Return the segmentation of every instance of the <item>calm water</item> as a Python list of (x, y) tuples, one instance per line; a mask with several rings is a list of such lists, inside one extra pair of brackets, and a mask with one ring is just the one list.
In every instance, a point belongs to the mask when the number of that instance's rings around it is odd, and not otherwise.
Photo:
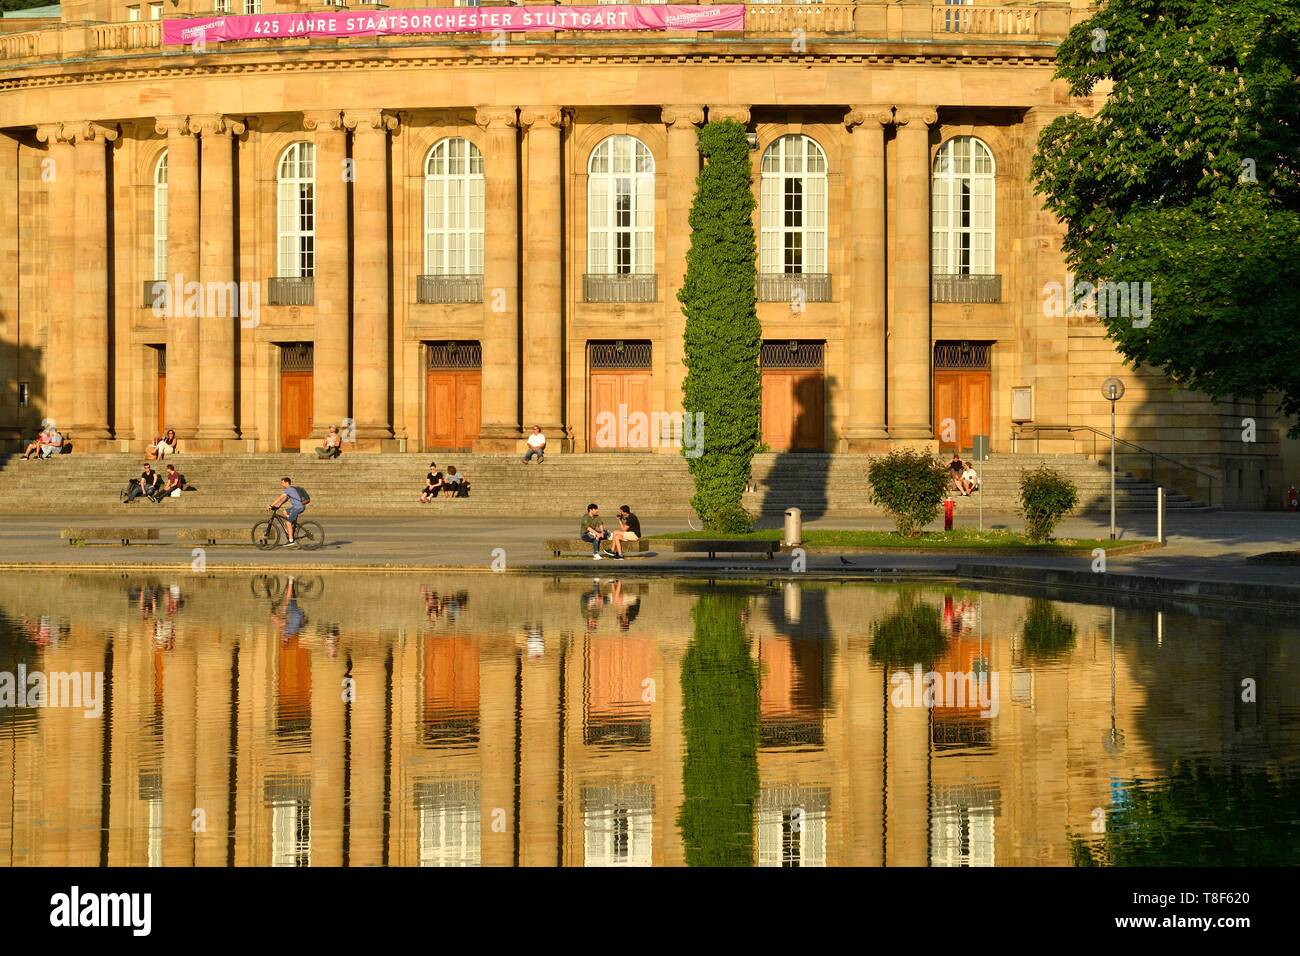
[(1300, 860), (1300, 629), (1235, 611), (1204, 618), (975, 591), (948, 584), (728, 582), (387, 574), (284, 577), (9, 574), (0, 579), (0, 864), (149, 866), (526, 865), (1002, 865), (1249, 864)]

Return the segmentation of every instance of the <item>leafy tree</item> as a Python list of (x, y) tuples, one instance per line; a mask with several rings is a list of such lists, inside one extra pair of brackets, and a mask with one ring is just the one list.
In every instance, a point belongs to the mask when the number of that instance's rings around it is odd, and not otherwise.
[(1051, 660), (1069, 653), (1076, 644), (1077, 626), (1057, 608), (1053, 602), (1042, 598), (1032, 598), (1029, 603), (1022, 631), (1022, 644), (1025, 657), (1031, 660)]
[(1057, 73), (1077, 96), (1102, 95), (1107, 81), (1114, 87), (1095, 116), (1066, 115), (1053, 121), (1041, 135), (1031, 174), (1049, 209), (1068, 225), (1064, 252), (1069, 266), (1084, 282), (1150, 282), (1150, 319), (1135, 323), (1131, 310), (1099, 309), (1100, 318), (1120, 352), (1137, 366), (1158, 367), (1179, 384), (1220, 398), (1280, 393), (1283, 413), (1300, 414), (1300, 363), (1295, 361), (1294, 289), (1300, 288), (1300, 116), (1300, 0), (1109, 0), (1092, 18), (1076, 26), (1057, 49)]
[[(11, 12), (22, 11), (34, 8), (41, 7), (50, 6), (54, 4), (55, 0), (0, 0), (0, 12)], [(57, 18), (51, 18), (52, 22), (57, 22)]]
[(688, 866), (753, 866), (753, 813), (759, 789), (757, 754), (759, 734), (759, 678), (742, 622), (744, 595), (725, 591), (711, 591), (701, 595), (692, 611), (695, 636), (682, 662), (683, 726), (686, 749), (683, 765), (684, 801), (678, 818)]
[(1059, 520), (1075, 508), (1078, 501), (1077, 485), (1047, 465), (1038, 468), (1022, 473), (1020, 481), (1020, 501), (1026, 524), (1025, 536), (1030, 543), (1039, 544), (1048, 542)]
[(925, 602), (913, 591), (900, 592), (895, 610), (888, 616), (872, 622), (870, 652), (872, 660), (881, 663), (886, 670), (894, 670), (919, 664), (928, 669), (946, 652), (949, 634), (943, 628), (941, 615), (937, 608)]
[(924, 452), (901, 449), (871, 460), (868, 467), (869, 501), (885, 510), (894, 519), (899, 535), (914, 536), (937, 517), (941, 504), (948, 492), (950, 473), (946, 467)]
[(696, 487), (691, 503), (707, 530), (728, 532), (749, 531), (753, 521), (740, 505), (760, 436), (761, 383), (758, 363), (762, 332), (756, 313), (754, 209), (749, 148), (744, 125), (731, 120), (704, 125), (699, 134), (699, 147), (707, 162), (700, 174), (689, 219), (692, 231), (684, 281), (679, 297), (685, 313), (684, 360), (688, 370), (684, 383), (684, 411), (702, 416), (703, 453), (687, 459)]

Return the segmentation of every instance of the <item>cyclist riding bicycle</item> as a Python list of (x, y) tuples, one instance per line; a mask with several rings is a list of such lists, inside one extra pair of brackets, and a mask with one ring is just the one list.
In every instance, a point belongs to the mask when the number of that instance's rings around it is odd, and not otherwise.
[(281, 478), (282, 492), (268, 508), (273, 512), (283, 505), (287, 504), (287, 529), (288, 539), (287, 546), (294, 546), (297, 520), (311, 500), (309, 494), (303, 489), (293, 485), (291, 478), (286, 476)]

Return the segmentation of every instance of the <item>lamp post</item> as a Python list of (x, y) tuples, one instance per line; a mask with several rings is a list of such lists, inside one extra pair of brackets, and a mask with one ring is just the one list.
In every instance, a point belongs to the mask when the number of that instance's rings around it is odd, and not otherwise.
[(1125, 392), (1125, 386), (1122, 380), (1116, 377), (1110, 377), (1103, 382), (1101, 391), (1104, 397), (1110, 402), (1111, 414), (1111, 422), (1110, 435), (1111, 442), (1110, 463), (1110, 540), (1116, 540), (1116, 405)]

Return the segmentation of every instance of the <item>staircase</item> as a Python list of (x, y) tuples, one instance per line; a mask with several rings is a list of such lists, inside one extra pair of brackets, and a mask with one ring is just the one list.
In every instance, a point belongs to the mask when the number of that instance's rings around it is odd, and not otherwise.
[[(523, 465), (516, 455), (439, 454), (440, 468), (455, 465), (471, 482), (471, 497), (418, 503), (430, 456), (417, 454), (347, 455), (336, 461), (320, 461), (314, 455), (260, 454), (231, 456), (183, 455), (173, 461), (196, 490), (157, 505), (143, 499), (124, 507), (118, 493), (142, 468), (136, 456), (70, 454), (43, 461), (23, 461), (15, 455), (0, 459), (0, 506), (5, 513), (139, 515), (133, 521), (166, 513), (256, 518), (279, 491), (279, 477), (289, 475), (312, 495), (312, 512), (317, 515), (438, 515), (515, 517), (580, 516), (589, 501), (598, 502), (607, 514), (626, 502), (641, 515), (685, 516), (693, 490), (686, 460), (671, 454), (614, 454), (552, 455), (542, 464)], [(745, 494), (745, 506), (755, 514), (779, 515), (787, 507), (801, 507), (807, 520), (826, 515), (849, 517), (880, 514), (866, 501), (866, 455), (766, 454), (756, 456), (753, 467), (754, 489)], [(1109, 471), (1082, 455), (1002, 455), (982, 464), (984, 511), (993, 514), (1016, 513), (1020, 471), (1046, 463), (1068, 475), (1080, 489), (1079, 514), (1104, 514), (1109, 508)], [(1126, 513), (1155, 511), (1156, 488), (1148, 482), (1123, 475), (1117, 479), (1117, 508)], [(1169, 493), (1166, 500), (1170, 511), (1206, 507), (1200, 502)], [(957, 501), (961, 513), (979, 506), (978, 496)]]

